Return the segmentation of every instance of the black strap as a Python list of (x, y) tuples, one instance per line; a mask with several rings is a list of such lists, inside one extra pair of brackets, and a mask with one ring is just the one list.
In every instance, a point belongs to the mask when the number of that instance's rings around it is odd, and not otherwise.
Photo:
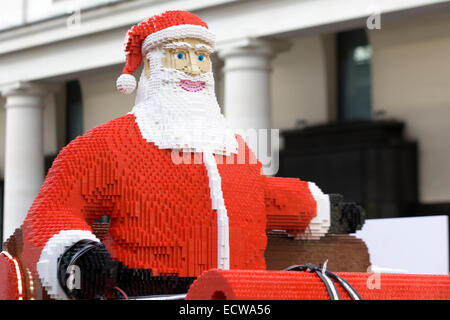
[(362, 298), (356, 290), (343, 278), (327, 270), (325, 273), (331, 278), (332, 278), (339, 282), (341, 285), (346, 291), (353, 301), (354, 300), (363, 300)]
[(303, 265), (293, 265), (283, 270), (288, 271), (300, 271), (307, 272), (316, 273), (325, 285), (329, 296), (331, 300), (341, 300), (336, 287), (332, 279), (336, 280), (345, 290), (352, 300), (362, 300), (362, 297), (358, 293), (346, 280), (339, 276), (327, 270), (326, 269), (326, 264), (323, 268), (322, 265), (316, 266), (312, 264), (307, 264)]

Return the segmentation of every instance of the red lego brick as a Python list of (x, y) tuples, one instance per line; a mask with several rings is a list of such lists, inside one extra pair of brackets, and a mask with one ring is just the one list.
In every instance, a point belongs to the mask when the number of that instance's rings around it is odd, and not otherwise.
[[(324, 284), (315, 273), (291, 271), (235, 270), (216, 270), (205, 271), (191, 286), (186, 299), (191, 300), (208, 300), (215, 299), (238, 300), (330, 300), (329, 295)], [(446, 275), (373, 274), (369, 273), (340, 273), (335, 273), (348, 281), (365, 300), (446, 300), (450, 299), (450, 276)], [(340, 285), (336, 284), (341, 299), (351, 299)], [(379, 287), (373, 285), (371, 277), (379, 276)]]
[(24, 275), (22, 271), (18, 260), (10, 255), (6, 252), (2, 252), (0, 255), (0, 300), (22, 300), (26, 298), (25, 285)]

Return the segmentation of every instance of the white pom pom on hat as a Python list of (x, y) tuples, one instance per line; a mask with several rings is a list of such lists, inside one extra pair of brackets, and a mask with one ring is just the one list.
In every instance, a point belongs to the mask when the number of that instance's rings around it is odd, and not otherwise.
[(124, 73), (119, 76), (116, 82), (116, 87), (118, 91), (124, 94), (131, 94), (136, 88), (136, 80), (134, 76), (130, 74), (126, 74)]
[(126, 63), (122, 73), (117, 80), (116, 85), (118, 91), (124, 94), (130, 94), (137, 88), (136, 80), (133, 74), (138, 68), (142, 61), (143, 55), (154, 47), (168, 41), (181, 38), (192, 37), (200, 39), (209, 43), (214, 47), (215, 43), (215, 35), (209, 31), (206, 23), (194, 14), (184, 11), (167, 11), (161, 14), (153, 16), (147, 20), (145, 20), (134, 26), (128, 32), (125, 41)]

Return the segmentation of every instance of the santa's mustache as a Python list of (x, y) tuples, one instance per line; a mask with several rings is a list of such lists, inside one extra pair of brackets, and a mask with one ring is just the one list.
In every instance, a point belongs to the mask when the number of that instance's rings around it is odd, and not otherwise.
[(163, 84), (168, 85), (174, 85), (178, 86), (181, 81), (185, 80), (193, 82), (204, 82), (206, 88), (214, 88), (214, 78), (212, 72), (209, 72), (198, 75), (191, 75), (182, 71), (174, 69), (164, 68), (160, 68), (160, 74)]

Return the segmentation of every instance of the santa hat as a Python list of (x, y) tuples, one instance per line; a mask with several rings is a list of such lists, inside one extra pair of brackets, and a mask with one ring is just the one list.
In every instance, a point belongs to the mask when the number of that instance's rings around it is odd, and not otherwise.
[(165, 42), (172, 40), (184, 38), (196, 38), (204, 41), (214, 47), (215, 43), (215, 37), (213, 33), (209, 31), (206, 23), (197, 16), (189, 12), (183, 11), (167, 11), (161, 14), (153, 16), (132, 27), (128, 32), (125, 42), (126, 62), (121, 75), (117, 80), (116, 86), (119, 92), (126, 94), (132, 93), (136, 87), (136, 80), (133, 74), (140, 65), (142, 61), (143, 56), (153, 48), (160, 45)]

